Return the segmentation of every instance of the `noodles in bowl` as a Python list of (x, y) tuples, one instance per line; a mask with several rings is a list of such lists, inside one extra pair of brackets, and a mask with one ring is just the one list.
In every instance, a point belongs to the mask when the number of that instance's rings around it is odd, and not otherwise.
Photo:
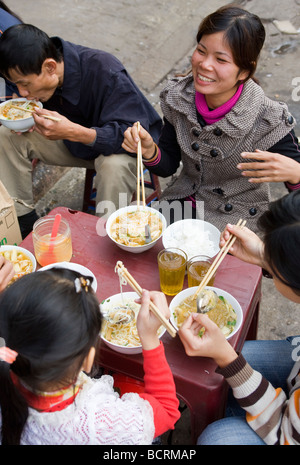
[[(142, 352), (142, 346), (138, 334), (136, 324), (136, 318), (131, 321), (132, 322), (121, 324), (114, 324), (104, 319), (103, 320), (100, 334), (102, 339), (109, 347), (118, 352), (128, 354), (137, 354)], [(134, 301), (139, 298), (138, 294), (134, 292), (122, 292), (124, 293), (117, 294), (104, 300), (100, 305), (100, 309), (103, 314), (107, 313), (107, 311), (122, 306), (132, 309), (137, 316), (140, 307), (141, 306)], [(165, 329), (162, 325), (159, 330), (159, 338), (165, 333)]]
[[(133, 253), (139, 253), (149, 249), (155, 244), (162, 235), (166, 227), (166, 221), (163, 215), (156, 210), (150, 207), (138, 207), (134, 205), (117, 210), (117, 211), (109, 217), (106, 224), (106, 231), (112, 241), (116, 243), (121, 249), (129, 251)], [(150, 230), (151, 242), (147, 243), (146, 241), (145, 226), (149, 225)]]
[[(227, 292), (218, 288), (207, 286), (203, 291), (208, 291), (212, 290), (216, 292), (219, 298), (216, 306), (207, 312), (210, 319), (216, 323), (222, 331), (225, 337), (228, 338), (232, 337), (239, 329), (242, 323), (243, 317), (241, 306), (233, 296)], [(196, 301), (193, 297), (198, 287), (190, 287), (181, 292), (174, 297), (170, 304), (171, 317), (171, 321), (178, 330), (189, 315), (197, 312), (197, 305)]]
[[(23, 119), (31, 117), (31, 111), (35, 110), (35, 109), (39, 108), (37, 104), (33, 101), (16, 101), (12, 100), (14, 101), (8, 101), (3, 107), (1, 113), (2, 117), (6, 119), (7, 120), (15, 121), (16, 120)], [(15, 108), (17, 107), (21, 108), (19, 109)], [(30, 110), (28, 111), (23, 111), (25, 110)]]
[(34, 272), (36, 269), (36, 260), (33, 254), (29, 251), (23, 248), (18, 246), (7, 245), (5, 246), (0, 246), (0, 253), (4, 258), (12, 263), (15, 273), (15, 274), (9, 284), (9, 285), (18, 279), (27, 274)]
[[(17, 98), (4, 102), (0, 104), (0, 123), (4, 126), (17, 132), (23, 132), (27, 131), (35, 124), (31, 112), (37, 108), (42, 108), (41, 102), (28, 100), (25, 98)], [(19, 109), (13, 107), (19, 107)], [(25, 110), (31, 110), (29, 111), (23, 111)]]

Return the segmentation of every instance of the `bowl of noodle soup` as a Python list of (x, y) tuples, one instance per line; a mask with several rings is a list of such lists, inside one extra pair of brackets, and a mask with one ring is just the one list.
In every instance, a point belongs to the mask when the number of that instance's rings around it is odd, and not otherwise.
[[(140, 253), (152, 248), (161, 237), (167, 226), (166, 218), (159, 212), (153, 208), (146, 206), (131, 205), (120, 209), (110, 215), (106, 223), (106, 231), (111, 240), (119, 247), (124, 250), (134, 253)], [(145, 225), (149, 223), (152, 242), (145, 244)]]
[(35, 272), (37, 264), (34, 256), (31, 252), (24, 248), (19, 246), (9, 245), (2, 245), (0, 248), (0, 253), (4, 258), (12, 263), (14, 270), (15, 274), (9, 284), (9, 285), (18, 279), (25, 275), (30, 273)]
[[(211, 286), (206, 286), (203, 291), (215, 291), (219, 298), (217, 306), (206, 313), (219, 327), (227, 339), (231, 338), (240, 329), (243, 319), (243, 314), (241, 306), (233, 296), (224, 290)], [(179, 329), (182, 324), (191, 313), (197, 313), (196, 301), (193, 297), (198, 287), (190, 287), (180, 292), (173, 298), (169, 306), (171, 314), (170, 320), (176, 329)]]
[[(136, 318), (129, 323), (121, 324), (114, 324), (103, 318), (103, 320), (100, 335), (105, 344), (109, 346), (113, 350), (120, 353), (129, 354), (138, 354), (142, 352), (142, 346), (138, 334), (136, 324)], [(117, 294), (110, 297), (101, 302), (100, 307), (100, 311), (104, 314), (109, 310), (111, 310), (120, 306), (125, 306), (133, 310), (137, 316), (140, 307), (141, 306), (134, 301), (140, 298), (136, 292), (123, 292), (118, 294)], [(158, 333), (160, 339), (166, 331), (165, 327), (161, 326)]]
[(11, 107), (16, 106), (26, 109), (33, 110), (38, 107), (41, 108), (43, 107), (42, 103), (38, 101), (31, 101), (24, 98), (17, 98), (15, 99), (11, 99), (0, 104), (0, 123), (7, 128), (17, 132), (25, 132), (35, 125), (35, 121), (30, 112), (28, 112)]

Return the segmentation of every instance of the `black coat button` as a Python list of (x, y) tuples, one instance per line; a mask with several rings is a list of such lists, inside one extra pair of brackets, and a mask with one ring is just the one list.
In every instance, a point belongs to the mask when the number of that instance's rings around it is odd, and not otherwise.
[(256, 215), (257, 211), (257, 209), (253, 207), (249, 209), (249, 214), (252, 216)]
[(192, 134), (197, 137), (199, 137), (201, 133), (199, 129), (195, 128), (192, 129)]
[(294, 120), (293, 116), (290, 115), (287, 120), (287, 121), (289, 124), (293, 124)]
[(200, 171), (200, 165), (198, 164), (196, 164), (195, 167), (197, 171)]
[(226, 204), (224, 209), (225, 209), (226, 212), (228, 212), (232, 211), (233, 207), (229, 202), (228, 204)]
[(198, 151), (200, 147), (198, 143), (196, 142), (194, 142), (191, 146), (194, 151)]
[(218, 151), (216, 149), (212, 149), (210, 152), (210, 155), (213, 157), (217, 157), (218, 155)]
[(214, 187), (213, 192), (220, 195), (224, 195), (224, 191), (220, 188), (215, 188)]
[(215, 128), (213, 131), (214, 135), (219, 136), (221, 136), (223, 133), (221, 129), (219, 128)]

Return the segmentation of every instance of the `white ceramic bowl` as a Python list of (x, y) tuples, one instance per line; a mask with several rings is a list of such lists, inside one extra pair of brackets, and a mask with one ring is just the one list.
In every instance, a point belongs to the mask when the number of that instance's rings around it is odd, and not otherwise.
[[(116, 294), (104, 300), (100, 305), (100, 309), (103, 314), (106, 313), (109, 308), (114, 304), (119, 304), (123, 302), (125, 303), (129, 301), (133, 301), (139, 298), (138, 294), (134, 292), (124, 292), (122, 293)], [(111, 342), (104, 338), (100, 331), (101, 340), (102, 339), (106, 345), (107, 345), (113, 350), (120, 353), (129, 354), (138, 354), (142, 352), (142, 346), (140, 345), (133, 347), (120, 346), (120, 345)], [(167, 328), (162, 327), (159, 337), (161, 338), (165, 332)], [(124, 299), (122, 301), (122, 294)]]
[(115, 239), (112, 238), (111, 233), (111, 227), (113, 223), (117, 217), (128, 212), (129, 213), (137, 210), (137, 205), (132, 205), (120, 209), (110, 215), (106, 223), (106, 231), (111, 240), (120, 248), (124, 250), (128, 251), (132, 253), (139, 253), (143, 252), (152, 248), (155, 244), (161, 237), (166, 228), (167, 224), (165, 217), (161, 213), (154, 209), (148, 206), (144, 207), (140, 207), (141, 209), (145, 209), (158, 216), (162, 222), (162, 234), (153, 241), (148, 244), (137, 246), (129, 246), (122, 244), (118, 243)]
[(1, 245), (0, 248), (0, 253), (7, 251), (17, 250), (15, 251), (20, 252), (21, 252), (31, 261), (32, 265), (32, 271), (33, 273), (36, 269), (37, 264), (36, 261), (35, 257), (31, 252), (24, 248), (19, 246), (9, 245)]
[[(4, 117), (3, 117), (2, 113), (3, 109), (8, 103), (15, 102), (24, 102), (28, 100), (25, 98), (17, 98), (15, 99), (11, 99), (7, 101), (0, 104), (0, 123), (7, 128), (17, 132), (25, 132), (29, 130), (35, 124), (34, 120), (32, 116), (25, 118), (14, 120), (9, 120)], [(41, 102), (35, 102), (41, 109), (43, 106)]]
[(89, 276), (93, 278), (92, 287), (95, 293), (97, 290), (97, 281), (95, 275), (86, 267), (82, 265), (70, 262), (57, 262), (59, 263), (54, 263), (41, 268), (37, 271), (45, 271), (54, 268), (54, 267), (59, 268), (64, 268), (75, 271), (85, 276), (89, 277)]
[(188, 260), (194, 256), (199, 255), (205, 255), (213, 258), (219, 251), (220, 232), (213, 224), (197, 219), (186, 219), (184, 220), (180, 220), (167, 227), (163, 234), (162, 240), (164, 248), (179, 248), (187, 253)]
[[(230, 294), (222, 289), (211, 286), (208, 286), (204, 289), (214, 290), (219, 296), (223, 296), (227, 301), (233, 308), (235, 312), (237, 317), (236, 322), (234, 329), (226, 338), (228, 339), (232, 337), (240, 329), (243, 319), (243, 314), (242, 309), (240, 305), (236, 299)], [(174, 316), (174, 311), (177, 306), (186, 298), (194, 294), (198, 288), (197, 286), (191, 287), (184, 290), (177, 294), (171, 301), (169, 306), (171, 314), (170, 320), (177, 330), (178, 328), (175, 314)]]

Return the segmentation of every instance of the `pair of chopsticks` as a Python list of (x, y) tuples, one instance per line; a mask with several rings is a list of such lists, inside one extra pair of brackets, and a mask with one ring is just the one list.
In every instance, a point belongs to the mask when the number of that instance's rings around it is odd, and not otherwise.
[[(139, 209), (140, 203), (140, 185), (141, 183), (142, 191), (142, 199), (143, 207), (145, 207), (145, 195), (144, 176), (142, 158), (142, 154), (141, 141), (140, 138), (138, 143), (137, 158), (137, 205)], [(137, 122), (137, 126), (138, 132), (139, 134), (140, 126), (140, 122)]]
[[(142, 293), (142, 289), (138, 283), (135, 280), (124, 266), (122, 262), (118, 260), (115, 270), (119, 273), (121, 273), (121, 275), (138, 295), (141, 297)], [(171, 336), (174, 337), (176, 336), (176, 330), (166, 318), (161, 314), (160, 310), (156, 307), (152, 301), (150, 301), (150, 309), (155, 315), (166, 329)]]
[[(217, 255), (214, 260), (203, 279), (199, 285), (193, 297), (194, 300), (197, 296), (204, 288), (215, 273), (221, 263), (230, 249), (234, 243), (237, 237), (232, 234), (230, 234), (230, 236), (228, 240), (221, 249)], [(241, 219), (237, 222), (236, 226), (240, 226), (242, 229), (245, 225), (247, 221)]]
[[(14, 109), (22, 110), (26, 112), (33, 113), (35, 113), (35, 111), (33, 110), (23, 108), (16, 105), (11, 105), (11, 108), (16, 108)], [(61, 119), (48, 115), (38, 115), (40, 116), (50, 120), (58, 122), (59, 121), (61, 121)]]

